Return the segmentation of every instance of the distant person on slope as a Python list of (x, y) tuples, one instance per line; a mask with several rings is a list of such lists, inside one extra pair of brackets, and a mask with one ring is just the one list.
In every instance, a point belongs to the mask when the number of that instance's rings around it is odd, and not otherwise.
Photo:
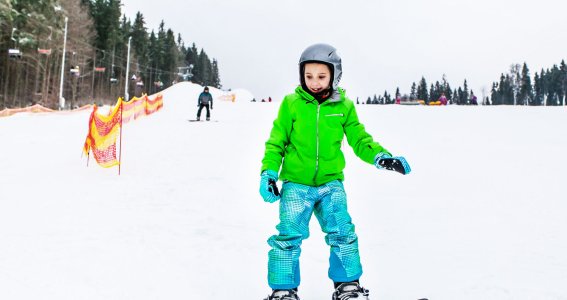
[[(326, 44), (315, 44), (304, 50), (299, 61), (300, 85), (282, 101), (269, 138), (265, 144), (265, 153), (261, 164), (260, 193), (264, 201), (272, 203), (279, 200), (279, 223), (276, 227), (279, 233), (269, 238), (268, 243), (271, 247), (268, 256), (268, 283), (273, 293), (264, 300), (298, 300), (298, 287), (300, 283), (300, 270), (299, 259), (302, 241), (309, 236), (309, 221), (314, 213), (326, 235), (325, 240), (330, 247), (330, 264), (328, 275), (334, 284), (333, 300), (359, 299), (368, 300), (369, 291), (361, 286), (359, 280), (362, 274), (357, 236), (347, 208), (347, 199), (343, 184), (344, 176), (345, 158), (341, 150), (342, 140), (345, 135), (355, 154), (364, 161), (380, 169), (393, 170), (403, 174), (409, 174), (411, 170), (404, 157), (394, 157), (365, 131), (365, 127), (359, 121), (354, 104), (338, 85), (342, 72), (341, 60), (335, 48)], [(278, 178), (284, 181), (280, 195), (276, 183)]]
[(438, 100), (439, 101), (441, 105), (447, 105), (447, 101), (448, 102), (444, 92), (443, 92)]
[[(199, 109), (197, 113), (197, 122), (198, 120), (199, 122), (202, 109), (205, 107), (207, 111), (206, 114), (206, 120), (209, 121), (210, 119), (210, 112), (213, 108), (213, 100), (212, 96), (209, 92), (209, 87), (205, 86), (204, 90), (199, 96), (198, 101), (198, 105)], [(209, 104), (210, 106), (210, 111), (209, 108)]]
[(471, 94), (470, 103), (472, 105), (478, 105), (477, 98), (471, 90)]

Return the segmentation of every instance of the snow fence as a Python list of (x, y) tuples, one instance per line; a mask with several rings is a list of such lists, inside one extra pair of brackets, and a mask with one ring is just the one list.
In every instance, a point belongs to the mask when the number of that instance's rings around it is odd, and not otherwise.
[[(105, 168), (109, 168), (114, 166), (118, 166), (120, 175), (120, 149), (123, 124), (140, 117), (152, 114), (160, 110), (163, 106), (163, 96), (159, 94), (151, 100), (145, 93), (141, 98), (135, 97), (128, 101), (119, 98), (115, 106), (111, 108), (107, 114), (97, 112), (99, 108), (95, 105), (89, 119), (89, 130), (83, 148), (83, 152), (87, 157), (87, 165), (91, 151), (94, 158), (99, 165)], [(120, 137), (119, 143), (117, 146), (118, 137)]]
[(0, 117), (8, 117), (18, 113), (61, 113), (61, 114), (91, 109), (93, 105), (86, 105), (76, 109), (68, 111), (59, 111), (48, 108), (43, 106), (39, 104), (35, 104), (35, 105), (22, 108), (15, 108), (11, 109), (7, 108), (0, 111)]

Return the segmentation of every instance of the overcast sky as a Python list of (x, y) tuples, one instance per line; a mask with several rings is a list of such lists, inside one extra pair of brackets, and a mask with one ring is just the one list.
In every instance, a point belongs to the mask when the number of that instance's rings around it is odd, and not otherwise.
[(483, 87), (488, 92), (493, 81), (499, 80), (500, 74), (508, 71), (511, 64), (527, 62), (532, 76), (542, 68), (549, 68), (567, 58), (567, 0), (388, 0), (374, 1), (352, 0), (348, 1), (330, 0), (284, 0), (280, 1), (258, 0), (235, 1), (231, 0), (122, 0), (124, 14), (133, 21), (137, 11), (144, 15), (149, 31), (157, 28), (162, 19), (176, 34), (180, 33), (186, 44), (195, 43), (199, 49), (203, 47), (209, 56), (218, 60), (223, 88), (247, 88), (259, 99), (270, 96), (277, 99), (292, 91), (298, 83), (298, 60), (302, 51), (311, 44), (322, 42), (336, 46), (343, 62), (343, 77), (341, 83), (352, 100), (376, 94), (391, 93), (399, 86), (402, 93), (409, 93), (411, 84), (425, 77), (429, 85), (441, 80), (444, 73), (453, 88), (462, 85), (465, 78), (477, 95), (482, 96)]

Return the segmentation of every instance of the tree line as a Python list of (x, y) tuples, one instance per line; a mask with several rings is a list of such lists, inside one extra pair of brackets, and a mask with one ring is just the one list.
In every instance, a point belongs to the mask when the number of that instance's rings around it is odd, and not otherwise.
[(473, 93), (468, 86), (467, 80), (465, 79), (462, 87), (452, 89), (445, 75), (443, 75), (441, 81), (437, 81), (428, 86), (427, 80), (423, 77), (421, 79), (417, 84), (413, 81), (409, 94), (401, 94), (399, 86), (396, 90), (393, 96), (386, 91), (380, 96), (375, 95), (372, 97), (368, 97), (364, 103), (369, 104), (392, 104), (396, 103), (396, 100), (406, 102), (414, 102), (419, 100), (427, 104), (440, 98), (443, 93), (450, 103), (452, 103), (461, 105), (470, 104), (470, 100)]
[(506, 74), (501, 74), (499, 82), (493, 82), (491, 92), (491, 103), (496, 105), (503, 104), (511, 105), (552, 106), (565, 105), (567, 90), (567, 66), (563, 59), (560, 64), (547, 69), (543, 69), (538, 73), (536, 72), (533, 78), (533, 85), (529, 69), (526, 63), (521, 66), (517, 64), (511, 66), (510, 71)]
[[(111, 104), (125, 94), (125, 85), (131, 96), (139, 96), (142, 92), (152, 94), (178, 81), (187, 80), (200, 84), (221, 88), (218, 62), (208, 56), (204, 49), (198, 49), (195, 43), (186, 45), (180, 34), (176, 35), (172, 29), (166, 29), (163, 20), (156, 30), (148, 31), (143, 14), (138, 11), (133, 22), (121, 13), (121, 0), (0, 0), (0, 109), (38, 104), (55, 109), (59, 107), (60, 94), (66, 99), (66, 109), (92, 103)], [(67, 18), (67, 32), (63, 75), (61, 71), (63, 59), (65, 20)], [(124, 78), (126, 74), (129, 39), (131, 44), (129, 78)], [(60, 88), (61, 74), (64, 78), (62, 94)]]
[[(493, 82), (489, 95), (484, 96), (486, 91), (482, 91), (483, 95), (482, 104), (487, 105), (511, 105), (552, 106), (565, 105), (567, 101), (567, 66), (563, 59), (559, 65), (555, 65), (551, 68), (543, 69), (538, 73), (536, 72), (532, 80), (529, 69), (526, 63), (522, 65), (514, 64), (506, 74), (502, 73), (499, 81)], [(442, 80), (428, 86), (426, 78), (422, 77), (418, 84), (413, 83), (408, 94), (401, 94), (398, 86), (393, 96), (386, 91), (381, 95), (368, 96), (362, 103), (371, 104), (396, 104), (396, 98), (402, 101), (416, 101), (421, 100), (426, 104), (439, 99), (443, 93), (450, 103), (461, 105), (472, 104), (471, 100), (474, 93), (469, 87), (466, 78), (462, 86), (452, 89), (444, 74)]]

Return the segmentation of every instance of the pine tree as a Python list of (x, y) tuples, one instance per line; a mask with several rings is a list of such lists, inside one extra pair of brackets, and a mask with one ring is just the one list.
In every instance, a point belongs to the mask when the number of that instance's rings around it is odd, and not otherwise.
[(561, 104), (560, 98), (562, 97), (562, 83), (561, 72), (558, 66), (554, 65), (551, 70), (550, 74), (547, 74), (550, 76), (549, 81), (550, 79), (549, 86), (549, 98), (551, 99), (550, 104), (556, 106)]
[(466, 104), (471, 104), (470, 101), (470, 97), (469, 90), (466, 78), (464, 81), (463, 90), (462, 100), (461, 103)]
[(436, 101), (436, 99), (434, 97), (435, 93), (435, 89), (433, 84), (431, 84), (429, 89), (429, 93), (428, 93), (430, 100), (429, 98), (429, 102)]
[(443, 74), (442, 78), (441, 87), (441, 92), (445, 93), (446, 97), (450, 98), (451, 90), (450, 84), (448, 82), (446, 76), (446, 74)]
[(454, 89), (452, 94), (452, 98), (448, 98), (448, 100), (455, 104), (460, 104), (459, 102), (458, 93), (457, 89)]
[(415, 82), (414, 81), (411, 87), (410, 96), (410, 100), (416, 100), (418, 96), (417, 95), (417, 87)]
[(121, 4), (120, 0), (95, 0), (90, 2), (90, 12), (94, 20), (95, 28), (96, 32), (95, 47), (99, 49), (111, 52), (116, 45), (123, 44), (124, 40), (120, 33), (122, 26), (123, 30), (125, 18), (123, 18), (121, 27), (120, 20), (122, 15), (121, 10)]
[(179, 58), (178, 51), (179, 51), (176, 43), (175, 36), (174, 32), (169, 28), (166, 33), (164, 44), (164, 63), (161, 69), (165, 72), (163, 80), (169, 84), (174, 80), (173, 75), (176, 72), (178, 63), (177, 59)]
[(498, 105), (502, 104), (500, 94), (498, 90), (498, 83), (494, 82), (493, 81), (491, 92), (491, 99), (492, 105)]
[(133, 51), (134, 55), (137, 59), (137, 63), (146, 66), (148, 63), (148, 43), (149, 45), (147, 30), (145, 26), (145, 21), (143, 16), (139, 11), (136, 15), (134, 22), (132, 26), (132, 31), (131, 36), (132, 38), (131, 43), (131, 47)]
[(429, 98), (427, 88), (427, 83), (424, 77), (421, 78), (418, 88), (417, 86), (417, 99), (425, 101), (427, 103), (429, 102)]
[(500, 103), (506, 105), (512, 105), (514, 104), (513, 93), (510, 95), (509, 91), (512, 89), (510, 82), (509, 75), (504, 75), (502, 72), (500, 79), (500, 81), (498, 85), (498, 94), (500, 99)]
[(222, 88), (222, 86), (220, 82), (220, 76), (218, 67), (218, 63), (216, 59), (213, 59), (212, 70), (212, 80), (211, 85), (218, 89)]
[(383, 99), (383, 103), (388, 104), (393, 104), (394, 102), (390, 94), (385, 90), (384, 93)]
[(534, 76), (534, 97), (532, 103), (529, 104), (532, 105), (542, 105), (543, 103), (543, 92), (542, 81), (540, 77), (537, 72), (536, 72)]
[(561, 89), (561, 105), (565, 106), (567, 102), (567, 66), (564, 60), (562, 60), (560, 66), (560, 78), (559, 78)]
[[(161, 65), (160, 55), (161, 49), (160, 44), (154, 31), (155, 30), (152, 30), (149, 37), (148, 42), (148, 62), (149, 66), (152, 71), (152, 73), (155, 73), (158, 69), (159, 65)], [(155, 75), (155, 74), (151, 75), (154, 79)]]
[(198, 83), (202, 85), (209, 85), (212, 77), (211, 74), (212, 74), (212, 70), (210, 61), (206, 53), (205, 53), (203, 49), (200, 50), (198, 57), (198, 63), (199, 69), (201, 73), (201, 81), (196, 83)]
[(542, 104), (540, 105), (546, 106), (547, 104), (547, 91), (548, 87), (547, 80), (547, 74), (543, 68), (542, 68), (540, 72), (540, 84), (542, 100)]
[(531, 78), (529, 74), (529, 70), (526, 63), (524, 63), (522, 68), (521, 75), (521, 79), (520, 81), (521, 83), (518, 95), (518, 97), (517, 101), (519, 105), (527, 105), (531, 103), (533, 99), (533, 90), (531, 82)]

